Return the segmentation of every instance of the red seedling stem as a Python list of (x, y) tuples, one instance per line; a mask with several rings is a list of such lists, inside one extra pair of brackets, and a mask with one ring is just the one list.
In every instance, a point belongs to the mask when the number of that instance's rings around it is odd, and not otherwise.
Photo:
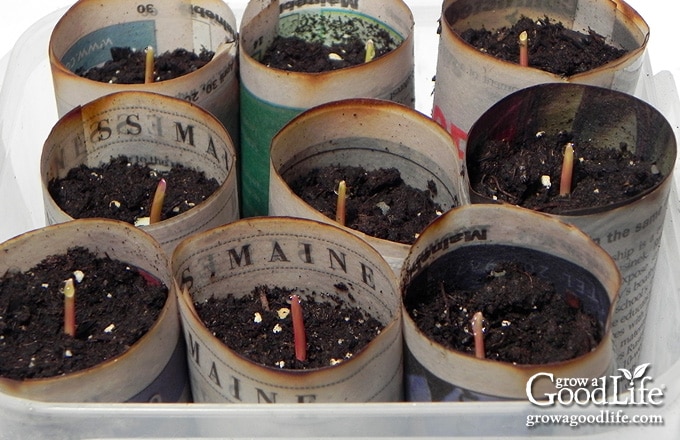
[(149, 219), (149, 223), (152, 224), (160, 222), (161, 218), (162, 208), (164, 202), (166, 191), (167, 184), (164, 178), (159, 180), (153, 199), (150, 211)]
[(519, 64), (522, 66), (527, 67), (529, 66), (528, 45), (528, 36), (526, 30), (519, 34)]
[(72, 337), (75, 336), (76, 325), (75, 304), (75, 289), (73, 279), (69, 277), (65, 282), (63, 290), (64, 298), (64, 333)]
[(296, 359), (303, 362), (307, 360), (307, 350), (306, 335), (303, 318), (302, 308), (300, 303), (300, 299), (298, 295), (291, 295), (291, 311), (293, 327), (295, 352)]
[(471, 322), (472, 326), (473, 333), (475, 346), (475, 356), (480, 359), (485, 359), (485, 348), (484, 337), (483, 324), (484, 318), (482, 313), (483, 312), (479, 311), (474, 314)]

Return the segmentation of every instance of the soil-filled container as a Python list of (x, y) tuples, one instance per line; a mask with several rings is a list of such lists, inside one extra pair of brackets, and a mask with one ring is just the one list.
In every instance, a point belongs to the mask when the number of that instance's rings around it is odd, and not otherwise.
[[(653, 280), (677, 151), (673, 129), (663, 115), (650, 105), (628, 94), (598, 87), (573, 84), (545, 84), (531, 87), (512, 94), (493, 106), (477, 120), (470, 131), (466, 163), (473, 203), (508, 203), (546, 212), (583, 230), (605, 249), (616, 261), (623, 278), (622, 292), (612, 322), (612, 333), (619, 367), (632, 368), (638, 360)], [(563, 167), (569, 169), (573, 178), (570, 184), (561, 184)], [(572, 166), (563, 166), (567, 143), (571, 149)], [(501, 164), (503, 171), (496, 171), (494, 164)]]
[[(266, 215), (268, 206), (269, 150), (271, 141), (276, 132), (299, 113), (316, 105), (345, 98), (364, 97), (388, 99), (411, 107), (415, 106), (414, 89), (414, 64), (413, 17), (407, 5), (401, 0), (391, 0), (384, 2), (284, 2), (277, 0), (250, 0), (242, 19), (240, 32), (241, 114), (241, 148), (242, 210), (243, 216)], [(267, 50), (278, 36), (296, 36), (306, 41), (315, 41), (326, 46), (343, 43), (353, 37), (365, 42), (373, 39), (377, 56), (368, 62), (332, 70), (313, 72), (294, 71), (271, 67), (261, 62)], [(342, 52), (334, 55), (341, 57), (345, 56)]]
[[(207, 198), (193, 201), (177, 215), (172, 212), (175, 201), (165, 198), (161, 220), (141, 227), (157, 239), (169, 255), (182, 239), (194, 233), (230, 222), (239, 218), (235, 145), (223, 125), (212, 115), (203, 109), (179, 99), (153, 93), (127, 91), (105, 96), (72, 110), (56, 123), (44, 144), (41, 160), (41, 174), (47, 223), (52, 224), (71, 220), (76, 215), (66, 212), (65, 206), (61, 206), (51, 191), (54, 182), (67, 177), (70, 171), (82, 167), (97, 168), (123, 156), (131, 163), (151, 168), (151, 172), (169, 172), (181, 166), (202, 174), (205, 179), (214, 179), (217, 188)], [(112, 191), (101, 200), (111, 210), (98, 215), (133, 222), (116, 216), (123, 200), (117, 200)], [(150, 203), (140, 207), (139, 217), (149, 217)], [(148, 189), (149, 202), (153, 200), (156, 184)], [(167, 187), (181, 183), (166, 179)], [(99, 179), (95, 179), (91, 186), (106, 183)], [(133, 179), (129, 184), (131, 194), (134, 184)], [(87, 201), (86, 190), (85, 186), (82, 197)], [(122, 185), (122, 177), (115, 183)]]
[[(130, 0), (99, 1), (93, 0), (80, 0), (73, 5), (56, 24), (49, 42), (49, 57), (56, 96), (58, 115), (62, 116), (75, 107), (105, 95), (125, 90), (148, 91), (182, 99), (200, 106), (212, 113), (223, 123), (237, 144), (239, 137), (239, 112), (238, 45), (235, 16), (229, 6), (221, 0), (201, 0), (194, 2), (171, 0), (158, 3), (142, 3)], [(169, 53), (182, 55), (182, 59), (156, 63), (155, 72), (150, 82), (144, 83), (144, 65), (145, 55), (141, 54), (148, 47), (152, 47), (157, 57)], [(91, 80), (83, 77), (92, 68), (101, 68), (108, 62), (115, 62), (124, 72)], [(130, 70), (133, 66), (142, 69), (141, 79), (122, 79), (126, 69)], [(128, 62), (136, 53), (141, 55), (141, 65), (135, 66)], [(187, 59), (187, 53), (192, 55), (201, 60)]]
[[(355, 187), (348, 186), (346, 202), (348, 213), (343, 227), (367, 241), (378, 250), (398, 274), (411, 244), (427, 223), (448, 209), (468, 202), (467, 186), (459, 171), (461, 166), (450, 137), (438, 124), (415, 110), (389, 101), (372, 99), (349, 99), (320, 105), (306, 111), (292, 120), (273, 139), (271, 149), (270, 199), (269, 210), (271, 214), (301, 217), (340, 225), (332, 213), (322, 211), (316, 201), (322, 198), (337, 199), (336, 191), (339, 182), (319, 182), (326, 185), (325, 192), (315, 197), (303, 198), (301, 188), (312, 173), (327, 167), (353, 167), (369, 173), (396, 169), (401, 180), (394, 178), (392, 173), (365, 181), (358, 179)], [(392, 189), (402, 184), (422, 193), (428, 203), (415, 206), (416, 194), (405, 200), (396, 196)], [(399, 234), (394, 229), (406, 226), (415, 219), (428, 216), (421, 228), (406, 235)], [(360, 198), (367, 197), (368, 201), (355, 208), (356, 212), (350, 216), (349, 205)], [(429, 210), (425, 212), (418, 211), (422, 206)], [(386, 224), (384, 231), (376, 226)]]
[[(452, 209), (430, 225), (417, 240), (404, 263), (401, 278), (404, 318), (406, 399), (413, 401), (445, 401), (527, 399), (544, 400), (547, 393), (556, 392), (556, 378), (600, 378), (614, 366), (611, 342), (611, 316), (621, 281), (619, 272), (612, 258), (586, 235), (575, 227), (543, 214), (515, 207), (496, 205), (468, 205)], [(491, 280), (502, 284), (511, 272), (506, 263), (519, 263), (520, 289), (514, 294), (510, 284), (477, 290)], [(456, 301), (455, 290), (463, 291), (465, 299), (478, 301), (478, 309)], [(441, 298), (444, 304), (435, 311), (425, 307)], [(554, 306), (560, 312), (557, 319), (546, 311)], [(473, 322), (478, 315), (481, 319), (477, 328)], [(548, 380), (546, 374), (552, 374), (554, 380)], [(481, 334), (481, 341), (472, 335)]]
[[(84, 248), (99, 258), (126, 263), (127, 271), (138, 272), (148, 285), (165, 285), (167, 291), (156, 320), (146, 332), (122, 353), (91, 366), (51, 377), (15, 378), (0, 378), (0, 392), (32, 400), (59, 402), (186, 402), (190, 396), (186, 365), (185, 345), (181, 335), (174, 281), (171, 275), (169, 259), (158, 244), (150, 235), (126, 223), (112, 220), (84, 219), (45, 227), (28, 232), (4, 242), (0, 247), (0, 271), (3, 275), (3, 289), (9, 289), (8, 277), (28, 271), (44, 260), (67, 254), (71, 248)], [(55, 343), (53, 356), (79, 358), (78, 348), (85, 344), (119, 345), (116, 339), (117, 330), (111, 316), (97, 316), (81, 319), (79, 310), (89, 308), (83, 301), (98, 302), (93, 296), (84, 297), (78, 293), (82, 283), (91, 282), (92, 272), (65, 273), (64, 278), (75, 278), (75, 334), (71, 339), (83, 342), (79, 345), (74, 342), (72, 348), (64, 349)], [(61, 286), (44, 282), (35, 289), (28, 289), (24, 294), (28, 300), (13, 299), (3, 312), (3, 332), (12, 332), (21, 316), (30, 316), (41, 321), (47, 320), (52, 312), (44, 308), (46, 295), (64, 296), (60, 293)], [(115, 278), (101, 277), (101, 297), (111, 299), (130, 287), (120, 284), (115, 279), (126, 279), (122, 274)], [(37, 356), (46, 352), (37, 350), (32, 359), (24, 359), (24, 364), (35, 364), (36, 370), (45, 359)], [(9, 343), (10, 337), (3, 336), (2, 343)], [(87, 336), (90, 332), (97, 338), (96, 342)], [(10, 291), (3, 291), (2, 296), (9, 295)], [(24, 339), (24, 344), (30, 344), (30, 339)]]
[[(175, 250), (172, 262), (174, 275), (181, 289), (180, 312), (184, 328), (193, 398), (200, 402), (271, 403), (396, 401), (402, 398), (402, 350), (400, 301), (394, 273), (378, 253), (361, 239), (334, 226), (305, 219), (277, 217), (246, 218), (184, 240)], [(335, 307), (329, 319), (339, 320), (337, 327), (344, 326), (352, 320), (340, 306), (357, 308), (381, 322), (382, 327), (360, 350), (343, 352), (341, 357), (330, 359), (324, 366), (310, 367), (313, 357), (326, 355), (317, 351), (316, 344), (326, 343), (315, 335), (325, 329), (312, 327), (306, 310), (313, 302), (326, 303)], [(244, 338), (222, 339), (202, 310), (221, 300), (227, 300), (245, 319), (226, 319), (226, 314), (213, 319), (231, 328), (237, 326), (257, 331), (259, 335), (250, 339), (273, 338), (266, 347), (255, 351), (234, 346)], [(300, 333), (290, 331), (293, 306), (274, 307), (275, 299), (262, 291), (276, 288), (286, 289), (301, 300), (306, 338), (307, 356), (298, 357), (298, 343), (291, 343)], [(237, 304), (252, 292), (262, 307), (253, 313)], [(331, 339), (331, 344), (349, 348), (355, 337)], [(285, 359), (276, 357), (272, 364), (260, 358), (270, 352), (280, 352)], [(268, 308), (278, 314), (275, 325), (267, 322)]]
[[(514, 91), (537, 84), (553, 82), (564, 82), (596, 85), (632, 94), (636, 89), (650, 32), (648, 26), (639, 14), (622, 0), (601, 0), (589, 1), (571, 0), (555, 3), (537, 3), (520, 0), (503, 2), (501, 6), (494, 0), (445, 0), (442, 7), (440, 38), (432, 115), (434, 119), (449, 131), (458, 145), (459, 153), (463, 158), (468, 131), (477, 118), (496, 102)], [(536, 21), (548, 19), (555, 23), (561, 23), (564, 28), (560, 33), (562, 42), (571, 41), (583, 51), (592, 50), (583, 42), (589, 38), (597, 42), (603, 41), (611, 47), (625, 50), (625, 54), (603, 65), (578, 73), (560, 74), (532, 67), (532, 45), (542, 45), (530, 34), (528, 38), (528, 67), (521, 66), (518, 61), (506, 61), (479, 50), (460, 36), (466, 31), (484, 29), (491, 31), (513, 27), (523, 16)], [(560, 45), (551, 44), (555, 60), (563, 61), (564, 55), (560, 53)], [(519, 54), (519, 36), (514, 34), (513, 46)]]

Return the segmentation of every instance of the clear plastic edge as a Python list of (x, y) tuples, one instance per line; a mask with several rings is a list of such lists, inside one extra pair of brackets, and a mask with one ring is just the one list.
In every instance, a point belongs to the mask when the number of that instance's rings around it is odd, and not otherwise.
[[(676, 171), (666, 216), (654, 284), (655, 295), (650, 303), (641, 359), (649, 359), (653, 366), (654, 383), (665, 390), (663, 407), (626, 407), (637, 415), (663, 415), (664, 427), (605, 425), (581, 426), (577, 429), (561, 425), (526, 426), (527, 415), (588, 415), (598, 408), (538, 408), (526, 402), (391, 403), (296, 405), (138, 404), (56, 404), (31, 401), (0, 394), (0, 439), (31, 438), (67, 438), (71, 439), (118, 438), (289, 438), (310, 437), (323, 438), (428, 437), (482, 437), (489, 438), (528, 437), (639, 438), (646, 433), (654, 434), (655, 438), (677, 438), (680, 433), (680, 322), (680, 297), (673, 263), (680, 260), (680, 238), (677, 233), (680, 216), (680, 185)], [(24, 201), (26, 190), (14, 171), (22, 168), (10, 148), (22, 142), (31, 143), (25, 134), (32, 131), (31, 139), (44, 139), (56, 118), (56, 109), (42, 106), (37, 129), (31, 130), (30, 121), (22, 118), (36, 110), (27, 104), (36, 93), (50, 100), (51, 83), (36, 91), (31, 86), (33, 77), (44, 80), (47, 69), (46, 46), (52, 27), (63, 13), (64, 8), (42, 18), (24, 33), (9, 56), (0, 61), (0, 69), (7, 69), (0, 86), (0, 198), (12, 208), (4, 210), (0, 240), (42, 225), (41, 213), (30, 212), (31, 225), (25, 223), (28, 207)], [(652, 104), (667, 117), (679, 139), (680, 104), (673, 75), (665, 70), (654, 75), (647, 56), (636, 96)], [(429, 96), (434, 63), (416, 69), (417, 95), (426, 98), (417, 105), (419, 110), (429, 115)], [(425, 27), (435, 26), (439, 13), (438, 6), (412, 7), (417, 23), (425, 23)], [(423, 53), (432, 53), (432, 40), (416, 39), (416, 58), (420, 60)], [(9, 224), (17, 226), (8, 231)]]

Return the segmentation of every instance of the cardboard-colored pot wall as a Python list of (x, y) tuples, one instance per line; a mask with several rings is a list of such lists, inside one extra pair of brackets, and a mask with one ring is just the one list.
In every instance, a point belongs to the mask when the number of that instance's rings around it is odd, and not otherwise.
[[(301, 217), (334, 224), (340, 226), (335, 220), (326, 216), (304, 201), (291, 190), (289, 183), (315, 168), (333, 165), (355, 166), (370, 170), (393, 167), (399, 170), (402, 178), (407, 185), (422, 190), (427, 190), (430, 183), (434, 183), (437, 192), (432, 197), (444, 211), (458, 205), (469, 203), (467, 184), (460, 174), (461, 163), (455, 153), (455, 148), (450, 137), (443, 128), (424, 115), (410, 108), (389, 101), (372, 99), (349, 99), (320, 105), (305, 111), (290, 122), (274, 137), (271, 147), (270, 196), (269, 209), (270, 215)], [(360, 237), (377, 249), (398, 275), (404, 259), (408, 253), (410, 245), (373, 237), (356, 230), (341, 226), (346, 230)]]
[[(617, 148), (624, 142), (628, 149), (655, 164), (664, 178), (658, 185), (643, 193), (617, 203), (594, 208), (586, 207), (554, 216), (561, 220), (579, 227), (596, 241), (615, 259), (623, 277), (621, 298), (617, 305), (613, 320), (613, 337), (618, 366), (626, 368), (634, 367), (638, 361), (648, 305), (652, 289), (657, 258), (677, 151), (676, 140), (672, 128), (663, 115), (650, 105), (630, 95), (604, 88), (584, 85), (555, 83), (534, 86), (511, 94), (493, 106), (478, 119), (470, 130), (466, 166), (470, 179), (474, 181), (475, 164), (486, 141), (501, 138), (508, 140), (526, 138), (540, 131), (551, 133), (561, 130), (574, 133), (576, 139), (589, 140), (592, 145), (604, 148)], [(495, 202), (471, 190), (472, 203), (493, 203)], [(578, 155), (578, 142), (575, 148)]]
[(168, 297), (158, 319), (151, 329), (125, 352), (94, 367), (57, 377), (19, 381), (0, 378), (0, 392), (32, 400), (58, 402), (186, 402), (190, 396), (187, 374), (185, 348), (181, 335), (174, 281), (171, 274), (169, 260), (159, 245), (150, 235), (124, 222), (98, 219), (85, 219), (49, 226), (31, 231), (4, 242), (0, 247), (0, 274), (11, 270), (26, 271), (48, 256), (63, 254), (73, 246), (85, 247), (100, 257), (107, 256), (145, 270), (168, 287)]
[(52, 224), (74, 219), (60, 208), (48, 190), (48, 183), (53, 179), (65, 177), (70, 170), (83, 164), (90, 167), (98, 167), (121, 155), (126, 155), (131, 163), (145, 164), (156, 170), (167, 170), (178, 164), (205, 173), (206, 177), (216, 179), (220, 186), (211, 196), (191, 209), (174, 217), (142, 227), (159, 241), (169, 256), (177, 244), (189, 235), (236, 220), (239, 216), (235, 145), (221, 123), (212, 115), (203, 109), (185, 101), (153, 93), (127, 91), (108, 95), (74, 109), (60, 119), (49, 134), (44, 145), (41, 160), (41, 176), (47, 223)]
[[(334, 2), (298, 5), (305, 2), (281, 2), (277, 0), (251, 0), (248, 4), (241, 23), (240, 37), (241, 101), (241, 163), (242, 213), (244, 217), (268, 214), (269, 151), (271, 140), (278, 130), (295, 116), (308, 108), (328, 102), (347, 98), (367, 97), (391, 100), (411, 107), (415, 107), (413, 17), (403, 0)], [(366, 64), (320, 73), (300, 73), (270, 68), (259, 62), (265, 51), (277, 34), (286, 36), (296, 32), (296, 24), (304, 17), (323, 17), (334, 20), (353, 20), (386, 30), (400, 46), (387, 54)]]
[[(402, 399), (402, 353), (401, 310), (396, 278), (388, 265), (374, 249), (354, 235), (331, 225), (303, 219), (276, 217), (261, 217), (244, 219), (200, 234), (186, 240), (177, 247), (172, 260), (173, 273), (183, 292), (180, 297), (180, 310), (188, 351), (188, 360), (193, 396), (197, 402), (270, 403), (396, 401)], [(386, 326), (371, 342), (348, 360), (334, 366), (305, 370), (270, 367), (249, 360), (225, 345), (208, 330), (194, 308), (194, 302), (232, 294), (237, 297), (246, 296), (260, 285), (296, 289), (302, 299), (313, 292), (329, 294), (360, 308), (377, 318)], [(336, 288), (340, 284), (347, 286), (348, 290)]]
[[(621, 281), (619, 272), (612, 258), (577, 228), (545, 215), (507, 205), (489, 205), (460, 206), (446, 213), (427, 227), (413, 246), (405, 262), (401, 277), (401, 287), (404, 303), (405, 375), (407, 401), (442, 401), (528, 399), (527, 384), (532, 376), (542, 372), (554, 374), (554, 378), (599, 378), (612, 367), (613, 356), (610, 330), (612, 306), (616, 300)], [(484, 359), (450, 349), (428, 338), (411, 317), (408, 304), (417, 298), (430, 286), (437, 286), (441, 282), (466, 288), (494, 268), (497, 263), (510, 260), (519, 261), (530, 271), (552, 281), (560, 294), (569, 291), (578, 296), (583, 307), (597, 318), (605, 330), (604, 338), (594, 350), (574, 359), (542, 365), (523, 365)], [(534, 382), (530, 392), (536, 400), (545, 399), (545, 393), (556, 392), (554, 383), (543, 378)]]
[[(441, 28), (432, 115), (435, 120), (447, 129), (455, 139), (461, 159), (464, 155), (468, 130), (480, 115), (496, 102), (514, 91), (537, 84), (553, 82), (565, 82), (595, 85), (633, 94), (636, 88), (650, 31), (642, 17), (622, 0), (568, 0), (557, 2), (540, 2), (521, 0), (504, 1), (500, 7), (499, 2), (491, 0), (444, 0), (442, 8)], [(626, 55), (601, 67), (569, 77), (563, 77), (538, 69), (503, 61), (481, 52), (465, 42), (458, 34), (470, 28), (476, 29), (485, 28), (491, 30), (514, 25), (521, 15), (536, 19), (548, 16), (551, 20), (560, 22), (568, 29), (587, 34), (590, 29), (605, 37), (608, 43), (629, 51)]]
[[(237, 145), (239, 141), (239, 111), (238, 46), (235, 17), (228, 4), (220, 0), (165, 0), (161, 2), (142, 2), (131, 0), (80, 0), (73, 5), (56, 24), (49, 42), (49, 57), (56, 97), (58, 114), (61, 117), (73, 108), (105, 95), (125, 90), (148, 91), (182, 99), (200, 106), (214, 114), (226, 127)], [(86, 79), (74, 73), (78, 69), (87, 70), (111, 59), (110, 49), (114, 47), (128, 47), (140, 50), (150, 45), (159, 54), (177, 49), (185, 49), (199, 54), (203, 49), (215, 52), (213, 59), (201, 68), (174, 79), (146, 84), (110, 84)]]

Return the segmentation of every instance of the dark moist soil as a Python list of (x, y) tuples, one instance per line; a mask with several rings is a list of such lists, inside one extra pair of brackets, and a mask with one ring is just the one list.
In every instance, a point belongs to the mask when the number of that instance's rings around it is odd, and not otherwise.
[[(357, 35), (360, 28), (368, 29), (375, 46), (375, 60), (399, 46), (391, 37), (388, 32), (373, 24), (360, 23), (354, 20), (342, 21), (330, 19), (324, 16), (309, 16), (301, 20), (299, 27), (289, 36), (277, 35), (265, 52), (260, 62), (266, 66), (283, 70), (310, 73), (315, 73), (334, 70), (359, 65), (365, 63), (365, 51), (366, 40), (360, 39)], [(327, 45), (317, 39), (323, 39), (327, 33), (331, 33), (334, 37), (335, 44)]]
[[(624, 143), (617, 148), (599, 148), (589, 142), (575, 141), (573, 133), (559, 132), (551, 134), (539, 134), (522, 142), (492, 141), (472, 153), (467, 162), (471, 186), (475, 192), (488, 198), (500, 200), (534, 210), (558, 214), (574, 210), (607, 206), (632, 198), (656, 186), (663, 178), (655, 164), (631, 152)], [(571, 195), (559, 196), (559, 190), (564, 148), (568, 142), (573, 142), (575, 155)], [(540, 180), (543, 175), (550, 176), (551, 187), (546, 188)]]
[[(290, 310), (290, 297), (296, 290), (277, 287), (258, 286), (250, 294), (238, 299), (231, 294), (221, 299), (211, 298), (204, 302), (194, 303), (197, 312), (208, 329), (227, 346), (254, 362), (272, 367), (290, 369), (311, 369), (331, 366), (350, 358), (364, 347), (382, 331), (384, 325), (364, 311), (352, 305), (335, 295), (315, 292), (308, 296), (300, 294), (307, 340), (307, 361), (296, 360), (291, 315), (280, 318), (278, 313), (280, 309)], [(335, 287), (343, 293), (348, 289), (343, 283)], [(261, 317), (261, 322), (256, 322), (256, 314)], [(353, 301), (352, 295), (347, 295), (349, 299)]]
[(606, 42), (604, 37), (591, 30), (586, 34), (565, 28), (561, 22), (556, 22), (547, 17), (535, 21), (527, 17), (522, 17), (515, 25), (494, 30), (478, 29), (469, 29), (460, 33), (460, 37), (465, 41), (476, 48), (497, 58), (508, 62), (519, 63), (519, 35), (525, 30), (528, 35), (529, 66), (566, 77), (591, 70), (621, 57), (626, 54), (626, 50), (614, 47)]
[[(150, 329), (164, 306), (168, 292), (167, 288), (149, 274), (118, 260), (100, 258), (83, 248), (76, 247), (69, 250), (66, 254), (50, 256), (28, 271), (21, 273), (6, 273), (0, 280), (0, 376), (17, 380), (35, 378), (53, 377), (91, 367), (124, 352)], [(84, 277), (80, 283), (74, 282), (76, 291), (76, 335), (72, 338), (63, 332), (64, 297), (62, 290), (65, 279), (72, 278), (75, 270), (83, 271)]]
[[(97, 67), (93, 67), (85, 71), (76, 69), (76, 74), (94, 81), (118, 84), (143, 84), (145, 79), (145, 72), (146, 52), (142, 50), (134, 50), (128, 47), (115, 47), (110, 50), (112, 59)], [(212, 60), (215, 52), (204, 50), (197, 54), (183, 49), (177, 49), (173, 51), (168, 51), (154, 57), (154, 81), (158, 82), (176, 78), (197, 70)]]
[(159, 179), (165, 178), (167, 185), (165, 200), (160, 220), (168, 219), (187, 211), (209, 197), (220, 186), (216, 180), (206, 178), (204, 173), (178, 165), (173, 167), (167, 172), (158, 172), (143, 164), (131, 164), (126, 156), (119, 156), (100, 167), (91, 168), (84, 165), (71, 169), (65, 178), (52, 180), (48, 184), (49, 193), (60, 207), (73, 218), (87, 218), (102, 217), (120, 220), (133, 224), (140, 217), (147, 217)]
[(338, 183), (345, 179), (347, 186), (346, 211), (346, 226), (374, 237), (407, 244), (412, 244), (425, 227), (442, 213), (442, 208), (431, 199), (438, 192), (435, 183), (430, 181), (426, 191), (413, 188), (405, 184), (396, 168), (384, 168), (368, 171), (361, 167), (343, 166), (327, 166), (313, 169), (307, 174), (289, 183), (290, 189), (307, 203), (328, 217), (335, 219)]
[[(489, 359), (520, 364), (543, 364), (571, 359), (589, 352), (598, 345), (603, 336), (603, 330), (596, 319), (583, 311), (578, 297), (570, 293), (564, 296), (557, 293), (552, 284), (527, 271), (518, 263), (507, 262), (500, 264), (484, 278), (482, 287), (478, 290), (457, 290), (456, 286), (442, 285), (425, 294), (421, 293), (407, 295), (405, 301), (406, 310), (419, 328), (433, 340), (449, 348), (474, 355), (475, 351), (471, 322), (474, 314), (479, 310), (484, 314), (485, 356)], [(415, 297), (422, 298), (418, 303)]]

